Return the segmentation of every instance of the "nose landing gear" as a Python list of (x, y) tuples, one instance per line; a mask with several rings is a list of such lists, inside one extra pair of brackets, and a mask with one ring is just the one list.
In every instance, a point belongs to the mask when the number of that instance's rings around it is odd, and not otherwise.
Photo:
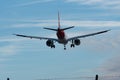
[(66, 50), (66, 45), (64, 45), (64, 50)]

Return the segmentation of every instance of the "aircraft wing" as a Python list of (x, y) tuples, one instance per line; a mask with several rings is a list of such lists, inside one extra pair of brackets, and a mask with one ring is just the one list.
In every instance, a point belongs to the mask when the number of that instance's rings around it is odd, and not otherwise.
[(68, 39), (68, 41), (73, 40), (79, 38), (83, 38), (96, 35), (108, 32), (109, 31), (111, 30), (105, 30), (103, 31), (102, 31), (94, 33), (84, 35), (78, 36), (73, 37)]
[(30, 39), (34, 38), (35, 39), (39, 39), (50, 40), (57, 41), (58, 43), (58, 39), (52, 38), (43, 37), (31, 36), (24, 35), (18, 34), (12, 34), (14, 35), (22, 37), (30, 38)]

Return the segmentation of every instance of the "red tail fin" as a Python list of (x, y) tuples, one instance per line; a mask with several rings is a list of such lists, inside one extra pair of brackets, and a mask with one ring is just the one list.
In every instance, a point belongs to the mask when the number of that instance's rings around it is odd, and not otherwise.
[(58, 13), (58, 28), (60, 28), (60, 19), (59, 10)]

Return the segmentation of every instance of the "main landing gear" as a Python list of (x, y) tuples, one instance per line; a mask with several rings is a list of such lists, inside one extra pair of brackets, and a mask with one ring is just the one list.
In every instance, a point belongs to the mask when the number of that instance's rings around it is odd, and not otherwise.
[(73, 44), (71, 44), (71, 49), (73, 47), (74, 49), (75, 45)]
[(74, 49), (75, 45), (73, 41), (72, 39), (72, 43), (70, 47), (72, 48), (73, 47)]
[(55, 45), (51, 45), (51, 48), (55, 48)]

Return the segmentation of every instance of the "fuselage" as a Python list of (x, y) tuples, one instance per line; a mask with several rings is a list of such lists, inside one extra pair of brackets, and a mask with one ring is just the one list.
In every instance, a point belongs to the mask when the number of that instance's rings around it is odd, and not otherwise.
[(58, 28), (57, 35), (58, 39), (64, 39), (65, 38), (65, 34), (64, 30), (62, 30)]
[(56, 34), (58, 38), (59, 42), (60, 43), (65, 45), (66, 44), (67, 44), (66, 36), (64, 30), (63, 30), (59, 28), (58, 29), (58, 30)]

